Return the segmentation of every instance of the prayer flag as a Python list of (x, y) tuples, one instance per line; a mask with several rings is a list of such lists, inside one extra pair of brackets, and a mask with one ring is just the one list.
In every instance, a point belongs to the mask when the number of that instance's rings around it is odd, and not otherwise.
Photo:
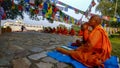
[(28, 2), (32, 5), (36, 4), (35, 3), (35, 0), (31, 0)]
[(50, 2), (55, 4), (59, 1), (57, 0), (51, 0), (52, 1)]
[(75, 9), (75, 13), (78, 14), (79, 12), (79, 10), (77, 9)]
[(4, 13), (4, 11), (3, 7), (0, 7), (0, 15), (1, 17)]
[(113, 18), (113, 21), (116, 22), (118, 20), (115, 18)]
[(94, 0), (92, 0), (92, 4), (91, 2), (92, 6), (93, 6), (97, 5), (96, 4)]
[(66, 6), (64, 9), (64, 11), (68, 12), (66, 11), (68, 11), (68, 7)]
[(117, 18), (117, 22), (120, 22), (120, 18)]
[(71, 20), (72, 24), (74, 24), (74, 20), (71, 16)]
[(29, 0), (25, 0), (26, 3), (29, 3)]
[(56, 7), (60, 10), (63, 10), (63, 7), (59, 6)]
[(103, 19), (109, 21), (110, 19), (110, 17), (108, 16), (102, 16)]

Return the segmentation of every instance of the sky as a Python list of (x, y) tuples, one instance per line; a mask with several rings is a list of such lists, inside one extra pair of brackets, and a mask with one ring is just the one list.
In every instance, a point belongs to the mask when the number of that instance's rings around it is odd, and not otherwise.
[[(87, 10), (89, 6), (92, 1), (93, 0), (58, 0), (66, 4), (71, 6), (80, 10), (85, 11)], [(62, 11), (66, 13), (66, 14), (70, 14), (69, 15), (74, 17), (75, 18), (79, 20), (81, 18), (82, 14), (81, 13), (77, 14), (72, 10), (70, 9), (69, 8), (68, 12)], [(94, 0), (96, 4), (94, 7), (92, 7), (91, 13), (98, 14), (99, 14), (99, 12), (95, 12), (95, 9), (98, 4), (97, 0)], [(83, 21), (87, 21), (88, 20), (84, 17), (83, 16)]]
[[(50, 26), (51, 27), (55, 27), (59, 25), (60, 24), (62, 24), (68, 27), (68, 28), (72, 26), (63, 22), (61, 23), (62, 22), (58, 22), (54, 21), (54, 23), (50, 23), (46, 20), (42, 20), (42, 19), (39, 21), (37, 21), (29, 19), (29, 16), (26, 14), (24, 14), (24, 17), (23, 22), (27, 24), (36, 25), (42, 25), (46, 27)], [(57, 0), (60, 1), (75, 8), (79, 9), (83, 11), (86, 11), (92, 0)], [(76, 14), (73, 10), (69, 9), (68, 8), (68, 12), (62, 11), (65, 13), (79, 20), (81, 18), (82, 14), (78, 13), (80, 14)], [(91, 12), (96, 14), (95, 9), (96, 6), (95, 6), (93, 7)], [(10, 20), (3, 20), (1, 22), (3, 23), (1, 23), (3, 26), (4, 22), (8, 21), (12, 21)], [(82, 20), (84, 21), (88, 21), (87, 20), (84, 16)], [(96, 2), (96, 5), (99, 4), (95, 1), (97, 0), (93, 0)], [(15, 20), (14, 19), (14, 21), (15, 21)]]

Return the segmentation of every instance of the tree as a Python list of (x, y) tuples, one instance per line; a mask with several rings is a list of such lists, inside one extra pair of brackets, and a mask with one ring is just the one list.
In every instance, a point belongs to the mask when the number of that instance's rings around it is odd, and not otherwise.
[(6, 18), (4, 19), (15, 19), (19, 16), (23, 19), (24, 18), (23, 13), (24, 12), (26, 12), (28, 8), (30, 18), (36, 17), (38, 16), (34, 16), (38, 13), (37, 9), (39, 8), (39, 4), (40, 4), (44, 1), (42, 0), (35, 0), (35, 3), (33, 4), (28, 3), (24, 2), (28, 0), (18, 0), (16, 4), (14, 1), (15, 0), (0, 0), (0, 5), (3, 7), (6, 14)]
[[(14, 2), (14, 0), (0, 0), (0, 9), (2, 7), (4, 10), (4, 19), (16, 19), (18, 16), (22, 18), (23, 20), (24, 17), (23, 12), (26, 12), (26, 9), (30, 9), (29, 10), (31, 9), (31, 11), (29, 11), (29, 15), (31, 19), (32, 18), (33, 20), (33, 17), (35, 21), (37, 19), (34, 17), (38, 17), (36, 15), (37, 11), (35, 10), (37, 10), (39, 6), (38, 5), (44, 1), (42, 0), (35, 0), (35, 4), (33, 5), (28, 4), (28, 5), (26, 4), (28, 3), (24, 2), (28, 0), (17, 0), (17, 3)], [(0, 17), (3, 18), (3, 14), (1, 15), (0, 13)], [(1, 19), (0, 21), (0, 28), (1, 26)], [(27, 7), (30, 6), (32, 7)], [(0, 12), (1, 14), (1, 9)], [(33, 8), (35, 9), (32, 9)], [(0, 29), (0, 31), (1, 31), (1, 30)]]
[(111, 3), (110, 1), (106, 0), (100, 0), (98, 1), (99, 3), (97, 7), (96, 6), (96, 11), (98, 11), (102, 13), (102, 15), (110, 16), (114, 16), (115, 3)]
[[(120, 3), (119, 5), (120, 1), (120, 0), (97, 0), (99, 3), (97, 7), (96, 6), (96, 11), (99, 11), (104, 15), (114, 16), (115, 14), (115, 9), (116, 11), (117, 16), (120, 16), (120, 9), (117, 8), (120, 8)], [(116, 6), (116, 4), (117, 4), (117, 5)]]
[(76, 25), (72, 25), (72, 29), (73, 27), (76, 32), (77, 32), (81, 29), (80, 26)]
[(1, 5), (4, 9), (6, 16), (5, 20), (6, 19), (14, 19), (18, 17), (16, 16), (21, 16), (22, 19), (23, 17), (22, 12), (23, 14), (22, 9), (23, 11), (22, 5), (24, 5), (23, 0), (21, 0), (19, 4), (15, 4), (10, 0), (4, 0), (0, 3)]
[[(97, 0), (99, 3), (97, 7), (96, 6), (96, 11), (102, 12), (100, 13), (105, 16), (116, 17), (120, 17), (120, 9), (117, 8), (120, 8), (120, 3), (119, 5), (120, 1), (120, 0)], [(111, 25), (113, 24), (111, 23), (110, 23)], [(117, 22), (116, 24), (118, 24)], [(105, 21), (104, 20), (104, 22), (105, 22)]]

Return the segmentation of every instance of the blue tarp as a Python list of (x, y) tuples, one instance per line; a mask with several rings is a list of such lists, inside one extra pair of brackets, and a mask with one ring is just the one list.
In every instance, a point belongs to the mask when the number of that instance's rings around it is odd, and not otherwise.
[[(55, 51), (48, 52), (47, 55), (61, 62), (70, 63), (71, 64), (76, 68), (88, 68), (88, 67), (77, 61), (73, 59), (69, 56), (61, 53), (55, 50)], [(107, 60), (106, 61), (104, 64), (105, 68), (119, 68), (118, 64), (119, 62), (117, 60), (117, 56), (111, 56), (111, 58)]]

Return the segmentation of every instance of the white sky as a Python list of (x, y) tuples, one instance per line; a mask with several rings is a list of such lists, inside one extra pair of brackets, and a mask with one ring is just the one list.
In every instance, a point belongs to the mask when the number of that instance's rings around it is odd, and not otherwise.
[[(58, 0), (66, 4), (71, 5), (71, 6), (81, 10), (86, 11), (92, 0)], [(72, 26), (64, 23), (62, 23), (53, 21), (55, 22), (53, 23), (52, 24), (47, 21), (48, 20), (39, 20), (41, 21), (30, 20), (28, 15), (23, 15), (25, 16), (23, 20), (24, 23), (36, 25), (42, 25), (46, 27), (47, 26), (55, 27), (60, 24), (64, 24), (68, 27)], [(64, 12), (67, 14), (77, 19), (80, 19), (81, 18), (81, 14), (79, 13), (80, 14), (75, 14), (75, 11), (70, 9), (69, 8), (68, 12)], [(92, 9), (92, 13), (95, 13), (96, 15), (95, 8), (94, 6)], [(84, 21), (88, 21), (87, 20), (84, 16), (82, 20)], [(2, 25), (3, 25), (5, 21), (4, 20), (2, 20)], [(93, 0), (97, 3), (96, 1), (98, 0)], [(10, 21), (11, 20), (6, 20), (6, 21)]]
[[(58, 0), (68, 5), (69, 5), (75, 8), (82, 10), (82, 11), (86, 11), (88, 8), (92, 0)], [(79, 13), (79, 14), (76, 14), (74, 10), (69, 9), (68, 12), (65, 12), (65, 13), (69, 14), (70, 16), (73, 16), (74, 18), (79, 19), (81, 18), (82, 14)], [(95, 7), (98, 5), (97, 0), (94, 0), (96, 4), (94, 7), (92, 7), (91, 13), (98, 14), (98, 12), (97, 13), (95, 12)], [(83, 19), (82, 19), (83, 21), (87, 21), (87, 19), (84, 16)], [(64, 12), (64, 11), (63, 12)]]

